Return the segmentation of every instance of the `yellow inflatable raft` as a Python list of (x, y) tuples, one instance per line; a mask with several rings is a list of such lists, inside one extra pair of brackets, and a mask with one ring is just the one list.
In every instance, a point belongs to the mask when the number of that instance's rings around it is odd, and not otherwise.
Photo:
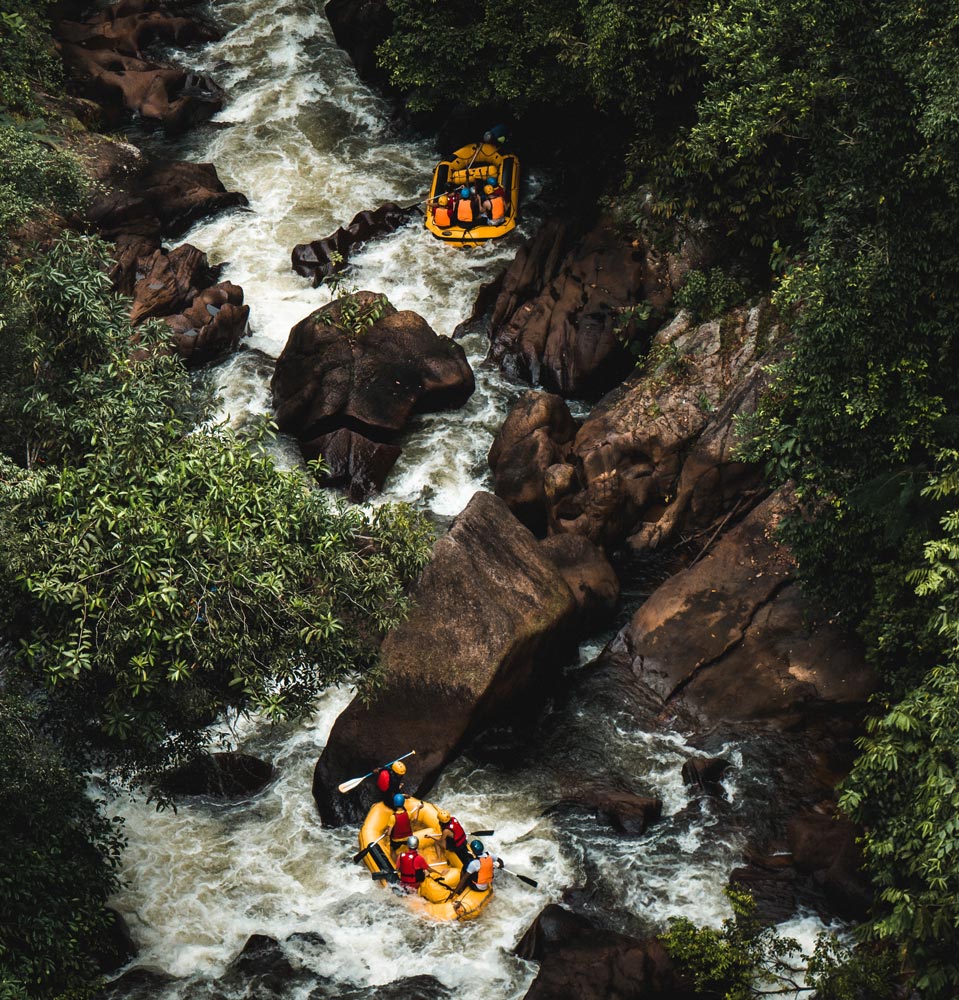
[[(435, 920), (467, 920), (475, 918), (493, 897), (493, 889), (481, 893), (470, 887), (455, 895), (451, 890), (458, 884), (462, 870), (461, 862), (456, 855), (443, 849), (437, 840), (430, 839), (429, 834), (439, 836), (439, 825), (435, 805), (407, 796), (406, 804), (414, 834), (420, 838), (419, 851), (431, 866), (430, 873), (420, 885), (418, 894), (413, 894), (397, 889), (398, 894), (416, 911)], [(361, 850), (373, 845), (363, 858), (371, 873), (382, 872), (392, 877), (396, 872), (397, 855), (403, 851), (401, 846), (394, 855), (390, 842), (389, 833), (394, 812), (381, 802), (371, 806), (358, 835)], [(381, 885), (390, 885), (390, 879), (382, 879)]]
[[(451, 159), (439, 163), (434, 171), (424, 225), (435, 237), (460, 247), (472, 247), (504, 235), (514, 229), (517, 223), (519, 199), (520, 167), (518, 159), (512, 154), (503, 154), (495, 143), (475, 143), (457, 150)], [(466, 184), (482, 184), (489, 176), (495, 176), (506, 193), (506, 213), (504, 222), (499, 225), (477, 224), (467, 230), (457, 224), (442, 229), (435, 223), (432, 208), (435, 199), (444, 194), (451, 188)]]

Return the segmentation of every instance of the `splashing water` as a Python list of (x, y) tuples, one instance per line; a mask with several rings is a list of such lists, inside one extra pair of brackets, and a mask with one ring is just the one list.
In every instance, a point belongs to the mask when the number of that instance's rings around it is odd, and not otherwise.
[[(345, 984), (376, 985), (419, 973), (436, 974), (464, 1000), (522, 997), (536, 970), (511, 952), (540, 909), (572, 884), (591, 884), (600, 922), (628, 931), (658, 927), (673, 913), (716, 924), (727, 913), (721, 888), (741, 848), (740, 833), (708, 811), (690, 814), (679, 774), (683, 761), (695, 752), (678, 735), (644, 734), (633, 720), (584, 703), (579, 710), (595, 744), (582, 757), (598, 770), (611, 761), (664, 801), (664, 820), (639, 841), (600, 830), (593, 819), (543, 815), (559, 795), (546, 760), (504, 773), (463, 756), (446, 770), (432, 795), (474, 826), (496, 828), (491, 845), (514, 868), (539, 880), (536, 890), (501, 875), (496, 898), (480, 920), (460, 926), (419, 920), (347, 859), (356, 849), (355, 831), (323, 829), (310, 795), (313, 766), (336, 716), (348, 703), (350, 692), (337, 689), (319, 701), (313, 720), (294, 727), (243, 727), (239, 735), (244, 750), (273, 761), (280, 775), (271, 787), (248, 802), (225, 804), (189, 799), (175, 812), (157, 813), (144, 801), (116, 800), (130, 839), (123, 866), (128, 885), (116, 900), (141, 948), (136, 964), (158, 967), (185, 979), (167, 989), (170, 996), (188, 996), (191, 983), (218, 977), (251, 934), (261, 931), (282, 941), (299, 932), (318, 932), (327, 942), (320, 948), (291, 941), (284, 947), (315, 973)], [(230, 103), (213, 125), (196, 130), (167, 153), (215, 163), (225, 185), (248, 194), (250, 206), (199, 224), (184, 238), (227, 265), (224, 276), (243, 286), (251, 311), (252, 347), (215, 370), (226, 412), (235, 422), (269, 409), (270, 362), (284, 347), (289, 329), (329, 297), (291, 272), (289, 256), (292, 245), (326, 235), (358, 212), (391, 200), (411, 202), (423, 197), (437, 153), (428, 143), (399, 137), (390, 125), (388, 104), (360, 82), (315, 3), (237, 0), (216, 5), (215, 14), (234, 26), (221, 41), (192, 54), (197, 70), (213, 73), (231, 94)], [(383, 499), (405, 499), (439, 515), (454, 515), (487, 480), (485, 455), (511, 401), (524, 389), (482, 362), (487, 345), (475, 334), (463, 341), (477, 376), (477, 392), (459, 412), (423, 416), (402, 441), (404, 454), (387, 484)], [(476, 292), (514, 256), (521, 233), (468, 252), (455, 251), (411, 223), (356, 255), (349, 284), (386, 294), (396, 307), (416, 310), (440, 333), (449, 335), (470, 311)], [(538, 189), (536, 176), (526, 179), (528, 198)]]

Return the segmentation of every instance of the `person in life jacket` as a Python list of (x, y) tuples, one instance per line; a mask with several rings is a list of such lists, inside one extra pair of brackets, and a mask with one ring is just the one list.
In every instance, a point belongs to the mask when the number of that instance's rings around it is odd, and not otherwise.
[(394, 812), (390, 833), (391, 844), (395, 847), (408, 839), (412, 834), (411, 818), (405, 807), (405, 796), (399, 793), (394, 796), (393, 804)]
[(458, 893), (469, 887), (481, 892), (488, 891), (492, 886), (495, 868), (504, 868), (504, 863), (502, 859), (484, 849), (482, 842), (474, 839), (469, 845), (475, 857), (465, 868), (455, 892)]
[(461, 861), (464, 868), (473, 860), (473, 856), (470, 852), (467, 845), (467, 838), (464, 830), (457, 818), (444, 809), (437, 809), (436, 814), (440, 825), (439, 834), (433, 837), (443, 846), (444, 850), (451, 851), (457, 855)]
[(379, 791), (381, 800), (387, 806), (393, 806), (395, 796), (404, 786), (403, 779), (408, 769), (403, 761), (397, 760), (388, 767), (382, 769), (376, 776), (376, 786)]
[(452, 215), (451, 208), (449, 203), (450, 199), (447, 195), (441, 195), (436, 201), (433, 208), (433, 218), (436, 225), (441, 228), (448, 228), (452, 223)]
[(497, 178), (493, 177), (487, 183), (484, 188), (484, 199), (482, 203), (483, 212), (491, 225), (498, 226), (505, 222), (506, 209), (505, 192), (495, 183)]
[(472, 228), (476, 218), (476, 213), (474, 203), (474, 195), (470, 187), (464, 186), (459, 192), (455, 210), (456, 224), (465, 229)]
[(419, 842), (417, 836), (411, 835), (406, 839), (407, 850), (400, 854), (397, 861), (397, 870), (399, 874), (400, 884), (409, 892), (416, 892), (419, 884), (424, 880), (429, 869), (429, 865), (418, 851)]

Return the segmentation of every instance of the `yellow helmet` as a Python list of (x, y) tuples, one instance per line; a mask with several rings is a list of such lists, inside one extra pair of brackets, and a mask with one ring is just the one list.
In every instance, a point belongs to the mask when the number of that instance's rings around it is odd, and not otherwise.
[(437, 809), (436, 812), (437, 818), (442, 825), (449, 822), (451, 817), (449, 812), (444, 809)]
[(488, 194), (492, 194), (494, 190), (493, 184), (486, 184), (484, 188), (484, 193)]
[(407, 769), (405, 764), (401, 761), (395, 761), (392, 765), (392, 769), (397, 775), (402, 776), (406, 774)]
[(446, 195), (442, 195), (438, 200), (438, 205), (444, 206), (448, 204), (448, 199)]

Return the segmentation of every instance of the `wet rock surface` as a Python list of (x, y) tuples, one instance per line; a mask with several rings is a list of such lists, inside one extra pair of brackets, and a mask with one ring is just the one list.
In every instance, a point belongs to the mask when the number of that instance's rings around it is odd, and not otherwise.
[(221, 37), (217, 30), (195, 18), (171, 12), (167, 3), (146, 0), (113, 4), (78, 21), (61, 21), (57, 27), (60, 50), (75, 86), (83, 96), (100, 104), (107, 127), (115, 127), (132, 114), (159, 123), (170, 135), (181, 132), (196, 122), (210, 117), (223, 106), (224, 94), (212, 79), (149, 58), (143, 53), (151, 44), (188, 45), (211, 41)]
[(638, 939), (599, 928), (583, 917), (574, 914), (556, 904), (550, 904), (541, 913), (517, 945), (516, 954), (523, 958), (540, 963), (539, 971), (526, 996), (526, 1000), (569, 1000), (572, 996), (584, 1000), (697, 1000), (701, 995), (694, 992), (679, 974), (662, 945), (656, 939)]
[(326, 4), (324, 10), (332, 28), (337, 44), (349, 54), (361, 79), (381, 87), (388, 86), (388, 74), (379, 64), (376, 54), (377, 47), (388, 38), (392, 27), (392, 17), (387, 0), (330, 0)]
[(488, 463), (493, 474), (494, 492), (503, 499), (518, 518), (535, 532), (542, 533), (546, 527), (546, 498), (544, 482), (548, 467), (567, 461), (577, 427), (564, 400), (555, 394), (531, 391), (526, 393), (514, 404), (494, 440), (488, 455)]
[(342, 297), (316, 311), (295, 326), (277, 362), (271, 385), (278, 428), (300, 439), (309, 457), (331, 451), (331, 473), (326, 481), (345, 487), (352, 497), (365, 495), (371, 487), (379, 487), (399, 453), (391, 444), (414, 414), (462, 406), (475, 389), (473, 374), (462, 348), (450, 339), (438, 336), (420, 316), (410, 311), (397, 312), (384, 297), (365, 291)]
[(777, 326), (767, 304), (734, 311), (722, 319), (696, 325), (685, 311), (655, 335), (648, 364), (603, 398), (583, 422), (570, 449), (568, 463), (548, 468), (544, 482), (550, 531), (583, 534), (606, 547), (618, 547), (625, 540), (633, 551), (644, 552), (671, 543), (681, 535), (708, 541), (727, 515), (739, 517), (765, 495), (760, 470), (737, 460), (736, 416), (752, 413), (769, 377), (764, 368), (778, 357)]
[(388, 202), (376, 209), (358, 213), (347, 226), (338, 228), (331, 236), (295, 246), (292, 252), (292, 268), (299, 275), (310, 278), (314, 287), (318, 286), (323, 278), (345, 268), (351, 253), (364, 244), (393, 232), (415, 215), (417, 208), (405, 209), (393, 202)]
[(794, 508), (790, 492), (781, 489), (730, 531), (697, 564), (672, 576), (641, 606), (607, 651), (611, 657), (620, 660), (666, 709), (686, 712), (705, 727), (758, 719), (788, 727), (826, 715), (852, 715), (863, 706), (875, 683), (858, 643), (826, 619), (809, 624), (807, 609), (794, 578), (794, 563), (789, 550), (774, 537), (780, 521)]
[(369, 780), (347, 795), (338, 794), (336, 786), (347, 778), (365, 773), (392, 756), (397, 746), (418, 748), (417, 756), (408, 759), (407, 792), (426, 793), (445, 763), (483, 726), (527, 715), (544, 691), (536, 687), (562, 660), (576, 613), (576, 602), (556, 566), (541, 553), (533, 535), (515, 519), (503, 503), (488, 493), (477, 493), (434, 548), (433, 556), (414, 592), (415, 603), (409, 619), (388, 635), (383, 645), (384, 683), (367, 705), (356, 699), (338, 718), (314, 773), (313, 794), (325, 825), (337, 825), (362, 819), (376, 792)]
[(540, 544), (540, 550), (556, 565), (577, 601), (582, 634), (587, 634), (595, 631), (611, 618), (616, 609), (620, 591), (619, 582), (615, 570), (601, 550), (582, 536), (563, 535), (546, 538)]
[(636, 836), (643, 834), (650, 825), (658, 821), (662, 815), (663, 802), (658, 798), (641, 796), (630, 792), (596, 788), (563, 799), (551, 812), (571, 807), (583, 808), (593, 812), (598, 822), (611, 826), (616, 831), (625, 835)]

